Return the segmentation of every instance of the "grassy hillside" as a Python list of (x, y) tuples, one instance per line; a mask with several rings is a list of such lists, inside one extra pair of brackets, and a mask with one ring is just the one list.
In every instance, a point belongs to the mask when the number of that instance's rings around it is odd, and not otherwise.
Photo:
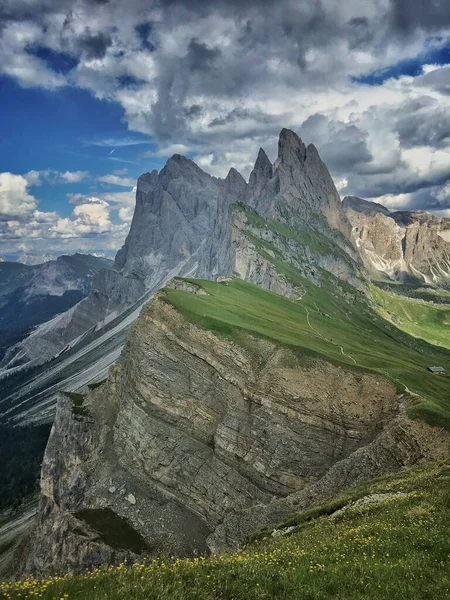
[(450, 304), (436, 304), (417, 299), (412, 299), (372, 286), (372, 294), (379, 308), (380, 315), (391, 321), (399, 328), (412, 335), (423, 339), (433, 344), (450, 348)]
[(0, 598), (9, 600), (54, 599), (85, 600), (250, 600), (277, 599), (298, 600), (361, 599), (420, 600), (450, 597), (450, 545), (448, 539), (448, 525), (450, 521), (450, 464), (439, 464), (414, 469), (379, 479), (347, 491), (332, 501), (296, 515), (276, 528), (275, 537), (267, 530), (264, 539), (252, 542), (239, 552), (218, 557), (177, 560), (163, 559), (146, 564), (103, 568), (81, 575), (37, 581), (33, 579), (11, 584), (0, 584)]
[(299, 300), (290, 300), (237, 279), (232, 280), (228, 285), (207, 281), (191, 281), (200, 285), (207, 291), (208, 295), (197, 295), (170, 289), (165, 290), (165, 298), (185, 316), (200, 326), (229, 337), (240, 343), (245, 343), (245, 332), (265, 336), (277, 342), (297, 348), (302, 352), (319, 354), (332, 361), (373, 370), (383, 373), (422, 397), (411, 410), (412, 414), (450, 429), (450, 378), (433, 375), (426, 370), (428, 366), (440, 365), (450, 367), (450, 351), (445, 348), (440, 348), (406, 334), (380, 316), (369, 306), (365, 297), (352, 291), (345, 295), (346, 285), (330, 276), (324, 277), (324, 285), (320, 288), (297, 275), (297, 281), (306, 292)]

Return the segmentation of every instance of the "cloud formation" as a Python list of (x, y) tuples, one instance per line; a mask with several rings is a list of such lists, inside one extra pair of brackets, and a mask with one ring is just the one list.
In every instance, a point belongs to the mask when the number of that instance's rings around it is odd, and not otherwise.
[(134, 187), (136, 182), (131, 178), (121, 177), (116, 174), (108, 174), (99, 177), (98, 180), (101, 182), (109, 184), (114, 185), (125, 187)]
[[(86, 172), (31, 171), (24, 175), (16, 175), (8, 172), (0, 173), (0, 255), (32, 250), (35, 252), (51, 250), (57, 253), (64, 252), (101, 250), (102, 252), (116, 250), (123, 242), (133, 213), (135, 188), (128, 192), (116, 192), (91, 196), (78, 193), (68, 193), (69, 203), (75, 206), (70, 217), (63, 217), (55, 211), (45, 212), (38, 209), (39, 202), (29, 191), (29, 187), (41, 185), (44, 177), (49, 183), (77, 183), (86, 176)], [(117, 212), (117, 218), (112, 218), (113, 212)]]
[(37, 206), (37, 200), (29, 193), (28, 188), (29, 183), (26, 178), (20, 175), (15, 175), (8, 172), (0, 173), (0, 221), (6, 221), (12, 219), (25, 217), (33, 213)]
[[(129, 129), (152, 137), (158, 146), (147, 157), (165, 157), (175, 152), (190, 153), (202, 168), (222, 177), (232, 165), (248, 176), (259, 145), (266, 148), (271, 159), (275, 158), (278, 131), (285, 126), (296, 129), (307, 143), (314, 142), (343, 193), (386, 199), (392, 207), (406, 206), (445, 210), (450, 206), (450, 198), (444, 192), (450, 178), (450, 53), (450, 3), (416, 0), (282, 0), (278, 2), (230, 0), (95, 0), (4, 0), (0, 9), (0, 70), (24, 87), (37, 86), (56, 91), (63, 85), (86, 89), (96, 97), (120, 103)], [(132, 194), (100, 199), (116, 207), (123, 222), (129, 220)], [(131, 179), (114, 174), (101, 176), (101, 183), (132, 187)], [(71, 58), (72, 68), (62, 73), (51, 61), (63, 55)], [(145, 142), (144, 136), (133, 133), (124, 144), (137, 146)], [(108, 138), (93, 143), (114, 149), (121, 141)], [(79, 214), (70, 219), (88, 227), (88, 218)], [(427, 64), (427, 56), (442, 56), (437, 64)], [(404, 64), (414, 65), (413, 74), (405, 74)], [(46, 59), (40, 58), (38, 48), (46, 48)], [(63, 182), (66, 174), (48, 175)]]

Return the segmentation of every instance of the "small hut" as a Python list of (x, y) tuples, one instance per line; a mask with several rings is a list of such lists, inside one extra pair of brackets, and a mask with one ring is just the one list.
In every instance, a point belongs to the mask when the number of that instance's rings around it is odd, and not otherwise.
[(428, 367), (428, 370), (434, 374), (441, 375), (445, 375), (445, 370), (443, 367), (439, 366), (435, 366), (433, 367)]

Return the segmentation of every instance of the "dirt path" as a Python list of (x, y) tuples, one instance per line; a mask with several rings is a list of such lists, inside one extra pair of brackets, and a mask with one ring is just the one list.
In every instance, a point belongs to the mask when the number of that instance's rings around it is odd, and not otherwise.
[[(341, 353), (348, 358), (349, 358), (355, 363), (353, 364), (357, 364), (357, 361), (350, 355), (345, 352), (342, 346), (333, 342), (328, 339), (316, 329), (313, 327), (310, 321), (310, 313), (307, 307), (305, 307), (307, 319), (308, 326), (321, 338), (326, 341), (340, 348)], [(316, 307), (319, 314), (320, 312), (316, 303)]]
[(408, 319), (413, 322), (413, 319), (412, 318), (403, 305), (401, 305), (403, 311)]

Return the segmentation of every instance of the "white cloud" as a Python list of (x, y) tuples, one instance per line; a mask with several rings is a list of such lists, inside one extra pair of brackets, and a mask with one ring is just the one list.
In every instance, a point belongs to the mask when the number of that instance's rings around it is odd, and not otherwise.
[(145, 152), (144, 157), (154, 158), (152, 157), (169, 157), (175, 154), (179, 154), (184, 155), (193, 151), (193, 147), (182, 144), (172, 144), (161, 148), (156, 151), (151, 152)]
[(51, 169), (37, 171), (33, 169), (23, 176), (27, 181), (29, 185), (39, 186), (45, 181), (51, 184), (63, 183), (78, 183), (89, 176), (89, 172), (80, 170), (76, 171), (69, 171), (61, 172)]
[(450, 182), (447, 182), (435, 195), (435, 196), (439, 201), (443, 202), (449, 200), (450, 200)]
[(123, 207), (119, 209), (118, 214), (118, 215), (122, 222), (127, 223), (131, 223), (133, 217), (134, 211), (134, 207), (129, 206), (127, 207)]
[(78, 205), (74, 208), (72, 218), (59, 218), (56, 222), (50, 229), (50, 233), (53, 233), (63, 238), (79, 237), (80, 235), (105, 233), (112, 229), (109, 207), (108, 203), (97, 198), (91, 198), (89, 202)]
[(134, 187), (136, 183), (136, 180), (131, 178), (126, 178), (113, 174), (109, 174), (98, 177), (100, 178), (97, 179), (101, 182), (125, 187)]
[(23, 176), (25, 178), (29, 185), (39, 186), (42, 182), (41, 179), (41, 175), (45, 172), (40, 171), (32, 170)]
[(37, 200), (29, 193), (28, 189), (29, 183), (25, 177), (7, 172), (0, 173), (0, 219), (5, 220), (12, 217), (21, 218), (29, 215), (37, 208)]
[[(28, 192), (28, 186), (42, 184), (42, 175), (47, 176), (47, 172), (32, 171), (24, 176), (7, 173), (0, 173), (0, 254), (9, 254), (27, 249), (38, 252), (46, 251), (61, 252), (97, 250), (110, 253), (120, 247), (124, 240), (134, 210), (134, 191), (111, 194), (110, 200), (100, 197), (72, 193), (68, 195), (70, 203), (75, 205), (70, 217), (63, 217), (56, 212), (46, 212), (38, 210), (38, 201)], [(115, 224), (111, 219), (111, 210), (117, 211), (121, 224)]]
[(69, 183), (75, 183), (80, 181), (89, 176), (88, 171), (79, 171), (81, 170), (73, 172), (67, 171), (63, 173), (59, 173), (55, 172), (55, 178), (63, 181)]
[(38, 86), (51, 90), (66, 85), (67, 81), (64, 76), (49, 69), (44, 62), (27, 52), (27, 48), (40, 42), (46, 33), (36, 24), (27, 21), (8, 23), (4, 26), (0, 36), (0, 72), (14, 78), (23, 87), (31, 87)]

